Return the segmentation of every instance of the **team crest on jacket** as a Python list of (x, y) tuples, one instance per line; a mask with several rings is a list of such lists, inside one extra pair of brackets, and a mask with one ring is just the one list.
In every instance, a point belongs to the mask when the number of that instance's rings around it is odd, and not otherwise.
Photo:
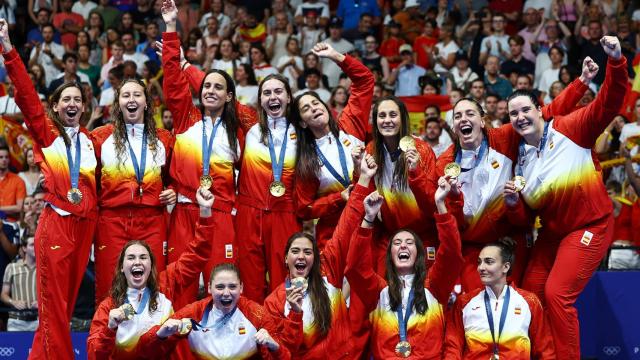
[(500, 166), (498, 161), (496, 159), (492, 159), (491, 165), (493, 169), (497, 169)]
[(344, 145), (348, 147), (351, 145), (351, 141), (350, 143), (349, 139), (344, 139), (343, 142)]
[(240, 335), (245, 335), (246, 333), (246, 329), (243, 323), (240, 323), (238, 329), (239, 336)]
[(521, 308), (520, 306), (516, 306), (514, 310), (514, 314), (516, 315), (520, 315), (521, 313)]
[(297, 134), (295, 132), (291, 132), (289, 136), (290, 136), (290, 140), (296, 140), (297, 138)]

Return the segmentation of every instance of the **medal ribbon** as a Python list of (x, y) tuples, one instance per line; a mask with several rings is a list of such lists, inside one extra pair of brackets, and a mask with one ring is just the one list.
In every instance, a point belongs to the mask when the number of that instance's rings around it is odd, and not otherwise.
[(71, 146), (69, 145), (66, 146), (66, 151), (69, 169), (70, 170), (71, 186), (72, 189), (78, 189), (79, 176), (80, 170), (81, 157), (80, 138), (80, 131), (78, 131), (76, 135), (75, 160), (75, 163), (71, 155)]
[[(136, 310), (136, 314), (142, 314), (149, 300), (150, 296), (150, 292), (148, 288), (145, 288), (143, 294), (142, 298), (138, 307)], [(125, 299), (125, 303), (130, 304), (128, 297), (128, 296)]]
[[(484, 136), (478, 154), (475, 160), (474, 166), (472, 168), (464, 169), (466, 168), (461, 168), (461, 172), (466, 172), (471, 170), (478, 166), (482, 160), (486, 151), (487, 151), (488, 146), (488, 142), (486, 136)], [(458, 165), (459, 164), (461, 163), (462, 155), (462, 151), (460, 148), (456, 154), (456, 158), (455, 161)]]
[(350, 185), (350, 180), (346, 158), (343, 147), (341, 142), (337, 139), (336, 141), (338, 149), (340, 162), (343, 174), (343, 176), (340, 175), (330, 163), (322, 152), (316, 142), (315, 147), (318, 156), (327, 169), (332, 175), (338, 181), (346, 188)]
[(210, 159), (212, 152), (213, 141), (216, 133), (219, 126), (222, 122), (219, 117), (217, 118), (214, 125), (211, 133), (211, 137), (207, 140), (206, 127), (206, 122), (204, 118), (202, 121), (202, 148), (203, 170), (203, 176), (209, 175), (210, 169)]
[(217, 329), (223, 326), (234, 314), (237, 309), (237, 306), (230, 312), (224, 315), (219, 319), (211, 326), (207, 326), (203, 325), (208, 323), (209, 318), (211, 310), (213, 305), (211, 303), (206, 307), (201, 323), (199, 323), (195, 320), (191, 319), (193, 329), (197, 331), (201, 329)]
[(493, 351), (494, 355), (498, 355), (499, 351), (499, 346), (498, 348), (499, 341), (505, 322), (509, 304), (510, 300), (510, 289), (507, 284), (507, 288), (503, 305), (500, 318), (498, 335), (496, 340), (495, 333), (494, 324), (490, 301), (489, 296), (486, 289), (485, 290), (484, 298), (485, 308), (488, 320), (493, 342)]
[[(523, 172), (522, 167), (525, 161), (525, 140), (521, 139), (519, 146), (519, 150), (518, 161), (516, 168), (516, 176), (523, 176)], [(537, 149), (538, 154), (543, 151), (546, 144), (548, 134), (548, 130), (550, 122), (545, 122), (544, 127), (543, 135), (539, 145), (538, 150)]]
[(147, 134), (143, 131), (142, 143), (141, 154), (141, 159), (139, 164), (127, 135), (127, 141), (130, 155), (133, 165), (138, 185), (141, 189), (142, 185), (146, 167), (147, 141)]
[(408, 300), (406, 309), (403, 317), (402, 304), (397, 307), (396, 312), (398, 320), (400, 341), (407, 341), (407, 329), (408, 321), (412, 311), (413, 302), (414, 298), (414, 290), (415, 289), (411, 288)]
[(284, 163), (286, 148), (288, 137), (287, 133), (288, 133), (289, 124), (288, 122), (285, 130), (283, 143), (280, 151), (279, 158), (279, 162), (276, 162), (275, 153), (275, 147), (273, 141), (272, 135), (270, 129), (269, 131), (268, 142), (270, 154), (272, 169), (274, 180), (279, 182), (281, 179)]

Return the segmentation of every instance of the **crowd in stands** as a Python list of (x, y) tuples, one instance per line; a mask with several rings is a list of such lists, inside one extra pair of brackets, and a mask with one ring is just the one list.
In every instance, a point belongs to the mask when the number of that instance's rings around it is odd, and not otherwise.
[[(205, 0), (199, 1), (175, 0), (179, 13), (177, 28), (186, 61), (204, 71), (215, 68), (225, 71), (234, 79), (238, 102), (258, 109), (258, 83), (270, 74), (283, 74), (295, 96), (312, 90), (329, 105), (333, 116), (338, 118), (348, 102), (351, 81), (337, 64), (310, 51), (317, 42), (325, 42), (342, 54), (348, 54), (365, 64), (375, 76), (374, 101), (388, 94), (403, 97), (424, 96), (423, 114), (414, 135), (422, 137), (439, 157), (452, 142), (453, 113), (429, 100), (438, 95), (447, 96), (451, 105), (464, 96), (472, 98), (484, 106), (486, 127), (498, 127), (509, 122), (506, 98), (516, 89), (532, 90), (543, 104), (548, 104), (579, 75), (582, 62), (588, 56), (602, 67), (577, 107), (592, 102), (604, 80), (607, 57), (599, 41), (605, 34), (619, 37), (631, 81), (624, 108), (598, 139), (593, 153), (602, 163), (602, 174), (615, 209), (615, 242), (606, 266), (617, 269), (640, 269), (638, 251), (624, 248), (640, 245), (640, 168), (637, 163), (640, 138), (640, 85), (634, 79), (640, 55), (640, 2), (633, 0), (369, 0)], [(91, 130), (111, 122), (114, 91), (125, 78), (138, 77), (149, 88), (156, 110), (154, 116), (157, 127), (173, 130), (172, 114), (165, 106), (160, 40), (165, 29), (160, 0), (0, 0), (0, 17), (9, 21), (12, 38), (43, 104), (48, 107), (48, 96), (60, 85), (71, 80), (80, 83), (88, 100), (81, 126)], [(37, 325), (34, 238), (39, 216), (45, 204), (40, 186), (41, 174), (28, 138), (24, 136), (22, 114), (14, 99), (14, 87), (0, 63), (0, 207), (4, 230), (0, 234), (0, 274), (4, 274), (0, 303), (5, 318), (1, 330), (34, 331)], [(78, 306), (93, 306), (92, 301), (78, 301)], [(90, 311), (79, 319), (91, 319)], [(88, 322), (77, 328), (87, 330)]]

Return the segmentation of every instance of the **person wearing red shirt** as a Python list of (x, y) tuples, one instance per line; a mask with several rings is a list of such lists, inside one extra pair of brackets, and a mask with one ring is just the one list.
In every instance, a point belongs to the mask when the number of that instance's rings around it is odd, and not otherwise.
[(69, 359), (74, 357), (69, 327), (78, 290), (88, 261), (97, 215), (97, 201), (95, 171), (97, 163), (89, 133), (79, 125), (86, 102), (82, 89), (76, 83), (66, 83), (57, 88), (50, 98), (51, 107), (48, 117), (23, 63), (10, 41), (7, 21), (0, 18), (0, 38), (5, 66), (15, 88), (15, 100), (25, 117), (25, 123), (34, 141), (35, 158), (44, 176), (43, 186), (47, 205), (41, 214), (35, 236), (38, 280), (37, 284), (39, 325), (34, 337), (30, 358)]
[(433, 48), (438, 42), (438, 37), (435, 32), (437, 25), (436, 20), (427, 20), (424, 26), (422, 34), (416, 38), (413, 44), (413, 50), (416, 55), (416, 65), (420, 66), (426, 69), (432, 68), (430, 60)]
[[(623, 103), (628, 80), (626, 59), (622, 56), (619, 40), (615, 37), (606, 36), (599, 40), (608, 58), (605, 81), (595, 100), (588, 105), (565, 116), (556, 116), (551, 122), (545, 122), (536, 98), (526, 91), (517, 91), (508, 98), (509, 115), (514, 131), (521, 136), (515, 173), (525, 179), (526, 184), (520, 193), (516, 192), (514, 183), (510, 181), (505, 186), (505, 201), (509, 207), (526, 214), (523, 201), (540, 217), (542, 226), (533, 249), (523, 288), (531, 290), (544, 300), (558, 355), (568, 359), (580, 359), (579, 330), (577, 311), (573, 305), (605, 255), (613, 239), (614, 221), (611, 203), (602, 180), (601, 171), (591, 152), (598, 137), (618, 112)], [(587, 59), (589, 68), (597, 67), (593, 60)], [(571, 211), (578, 208), (582, 211)]]
[(136, 359), (148, 354), (139, 350), (139, 340), (152, 326), (161, 324), (179, 309), (172, 300), (199, 278), (201, 267), (207, 262), (211, 249), (209, 241), (215, 230), (215, 223), (212, 214), (212, 207), (216, 200), (209, 190), (201, 188), (196, 194), (200, 215), (194, 233), (185, 239), (189, 245), (177, 261), (169, 265), (165, 271), (157, 272), (157, 259), (148, 243), (140, 240), (129, 241), (120, 252), (117, 262), (114, 266), (117, 274), (109, 292), (109, 296), (100, 302), (93, 317), (87, 341), (87, 352), (90, 360), (107, 359)]
[(82, 15), (75, 13), (71, 11), (74, 0), (61, 0), (60, 3), (61, 11), (53, 15), (52, 22), (56, 29), (61, 35), (61, 43), (68, 51), (76, 49), (76, 41), (77, 33), (84, 28), (85, 21)]
[(434, 215), (440, 244), (435, 262), (427, 272), (427, 255), (421, 239), (415, 232), (405, 229), (396, 230), (391, 236), (386, 252), (387, 271), (384, 278), (373, 272), (372, 243), (372, 223), (379, 213), (384, 202), (383, 197), (376, 191), (364, 199), (365, 215), (360, 227), (350, 244), (345, 274), (350, 281), (353, 291), (363, 299), (365, 307), (370, 313), (371, 330), (370, 351), (374, 359), (441, 359), (445, 330), (445, 309), (462, 263), (460, 238), (455, 219), (447, 210), (445, 199), (455, 184), (447, 177), (440, 177), (434, 196), (434, 200), (437, 211)]
[(0, 212), (6, 213), (8, 221), (16, 221), (18, 218), (22, 209), (22, 204), (26, 195), (26, 186), (24, 182), (20, 177), (9, 170), (10, 158), (10, 152), (8, 146), (4, 143), (0, 143)]
[(378, 50), (379, 54), (385, 57), (389, 64), (389, 70), (393, 70), (400, 64), (401, 60), (399, 50), (400, 46), (406, 42), (400, 36), (400, 30), (401, 26), (396, 22), (392, 20), (388, 25), (389, 30), (388, 37), (384, 40), (382, 42)]

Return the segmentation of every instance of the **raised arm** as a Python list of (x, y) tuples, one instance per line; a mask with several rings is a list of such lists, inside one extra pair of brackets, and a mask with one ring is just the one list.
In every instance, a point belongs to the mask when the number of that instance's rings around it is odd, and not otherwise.
[(446, 177), (441, 177), (438, 181), (438, 189), (435, 194), (435, 200), (437, 212), (434, 216), (435, 217), (440, 245), (437, 252), (435, 262), (429, 272), (425, 284), (440, 304), (444, 305), (448, 303), (449, 296), (462, 269), (463, 263), (460, 235), (455, 218), (447, 212), (445, 200), (451, 189), (451, 184)]
[(358, 225), (362, 220), (364, 213), (364, 209), (363, 202), (365, 198), (371, 191), (369, 187), (370, 181), (376, 173), (377, 167), (374, 162), (369, 162), (373, 165), (370, 168), (365, 159), (360, 163), (360, 176), (356, 185), (352, 190), (332, 237), (327, 243), (322, 253), (323, 267), (330, 283), (337, 287), (341, 287), (343, 283), (343, 278), (347, 260), (349, 247), (349, 241), (356, 230)]
[(58, 135), (57, 131), (49, 119), (45, 116), (45, 111), (24, 65), (18, 53), (13, 47), (10, 41), (8, 29), (8, 24), (5, 19), (0, 19), (0, 41), (6, 70), (14, 85), (15, 91), (14, 97), (16, 103), (24, 116), (24, 120), (30, 133), (34, 139), (41, 147), (45, 147), (51, 144)]
[[(169, 265), (165, 271), (161, 274), (161, 281), (165, 281), (169, 289), (163, 289), (169, 296), (173, 296), (182, 291), (182, 289), (196, 282), (202, 269), (209, 259), (211, 250), (211, 244), (209, 240), (213, 238), (214, 228), (214, 219), (211, 215), (211, 208), (214, 201), (214, 197), (209, 190), (200, 187), (196, 193), (196, 198), (200, 207), (200, 218), (196, 227), (194, 238), (190, 240), (187, 250), (181, 255), (177, 261)], [(181, 239), (185, 242), (189, 239)]]
[(555, 125), (556, 129), (562, 132), (583, 148), (592, 148), (597, 138), (616, 115), (622, 106), (627, 88), (628, 76), (626, 58), (622, 56), (619, 40), (615, 37), (605, 35), (601, 40), (602, 47), (608, 56), (607, 70), (604, 82), (594, 101), (587, 106), (564, 117), (557, 118)]
[(362, 141), (366, 141), (366, 134), (371, 131), (369, 124), (369, 114), (371, 109), (375, 79), (370, 70), (361, 62), (350, 56), (341, 54), (336, 51), (329, 45), (325, 43), (320, 43), (315, 45), (312, 51), (320, 57), (328, 58), (335, 62), (346, 74), (352, 81), (348, 103), (338, 119), (340, 127), (347, 133), (356, 137)]

